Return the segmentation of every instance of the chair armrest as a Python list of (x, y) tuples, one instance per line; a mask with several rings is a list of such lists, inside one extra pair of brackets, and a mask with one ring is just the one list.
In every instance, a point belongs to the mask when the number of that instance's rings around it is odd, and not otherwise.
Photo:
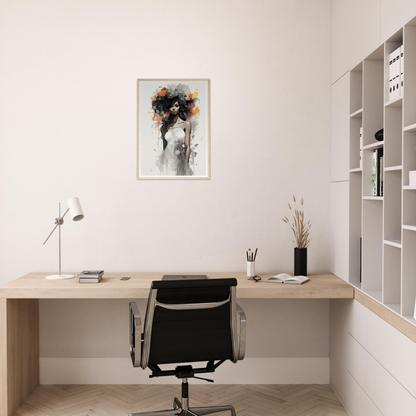
[(135, 302), (130, 302), (129, 307), (130, 311), (129, 318), (130, 326), (129, 324), (130, 336), (130, 354), (132, 361), (134, 367), (140, 367), (141, 363), (141, 347), (142, 341), (141, 337), (142, 333), (142, 323), (140, 313)]
[(237, 303), (236, 305), (236, 309), (238, 314), (237, 321), (237, 326), (238, 348), (238, 360), (240, 360), (244, 359), (245, 355), (246, 335), (246, 316), (244, 311)]

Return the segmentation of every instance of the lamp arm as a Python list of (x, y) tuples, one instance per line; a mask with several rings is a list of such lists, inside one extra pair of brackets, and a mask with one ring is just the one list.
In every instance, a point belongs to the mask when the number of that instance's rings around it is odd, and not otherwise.
[(56, 218), (55, 221), (55, 226), (43, 244), (44, 245), (48, 240), (55, 230), (59, 225), (63, 224), (63, 219), (69, 210), (69, 208), (68, 208), (62, 217)]

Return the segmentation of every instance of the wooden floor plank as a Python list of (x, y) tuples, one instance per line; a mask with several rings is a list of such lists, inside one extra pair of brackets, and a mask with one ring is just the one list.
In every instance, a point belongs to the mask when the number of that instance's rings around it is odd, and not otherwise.
[[(174, 396), (180, 395), (180, 386), (176, 385), (40, 385), (13, 416), (125, 416), (132, 413), (171, 409)], [(329, 385), (190, 385), (190, 407), (234, 405), (238, 416), (348, 416), (348, 414)], [(227, 412), (221, 412), (218, 416), (228, 416)]]

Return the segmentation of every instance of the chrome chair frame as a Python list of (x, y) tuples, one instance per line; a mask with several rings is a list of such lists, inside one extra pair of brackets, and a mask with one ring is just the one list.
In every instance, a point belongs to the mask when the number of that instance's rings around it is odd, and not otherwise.
[[(236, 287), (232, 285), (230, 292), (230, 297), (224, 301), (220, 302), (201, 303), (193, 304), (165, 304), (157, 301), (157, 289), (151, 289), (149, 296), (147, 314), (144, 331), (142, 327), (142, 320), (139, 311), (135, 302), (129, 302), (130, 314), (130, 354), (133, 366), (145, 369), (148, 365), (149, 361), (151, 337), (153, 321), (154, 311), (157, 306), (167, 309), (182, 310), (210, 309), (220, 307), (230, 302), (230, 307), (232, 346), (232, 360), (234, 363), (245, 358), (246, 330), (246, 316), (243, 310), (236, 302)], [(175, 375), (182, 380), (182, 401), (175, 397), (173, 404), (173, 409), (153, 412), (135, 413), (130, 414), (130, 416), (166, 416), (170, 415), (191, 416), (196, 416), (212, 414), (230, 410), (232, 416), (237, 416), (233, 406), (223, 406), (201, 407), (197, 408), (189, 407), (189, 396), (188, 377), (194, 377), (195, 373), (212, 372), (226, 360), (223, 360), (216, 363), (211, 362), (204, 368), (194, 369), (190, 366), (183, 366), (169, 372), (165, 371), (161, 375)]]

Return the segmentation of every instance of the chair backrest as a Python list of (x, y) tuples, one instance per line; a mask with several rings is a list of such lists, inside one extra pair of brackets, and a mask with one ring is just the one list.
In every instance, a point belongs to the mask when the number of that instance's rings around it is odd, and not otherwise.
[(153, 281), (149, 296), (144, 327), (144, 337), (141, 364), (142, 368), (152, 365), (220, 360), (230, 359), (235, 362), (238, 358), (236, 319), (236, 305), (235, 300), (237, 281), (233, 279), (216, 279), (177, 281)]

